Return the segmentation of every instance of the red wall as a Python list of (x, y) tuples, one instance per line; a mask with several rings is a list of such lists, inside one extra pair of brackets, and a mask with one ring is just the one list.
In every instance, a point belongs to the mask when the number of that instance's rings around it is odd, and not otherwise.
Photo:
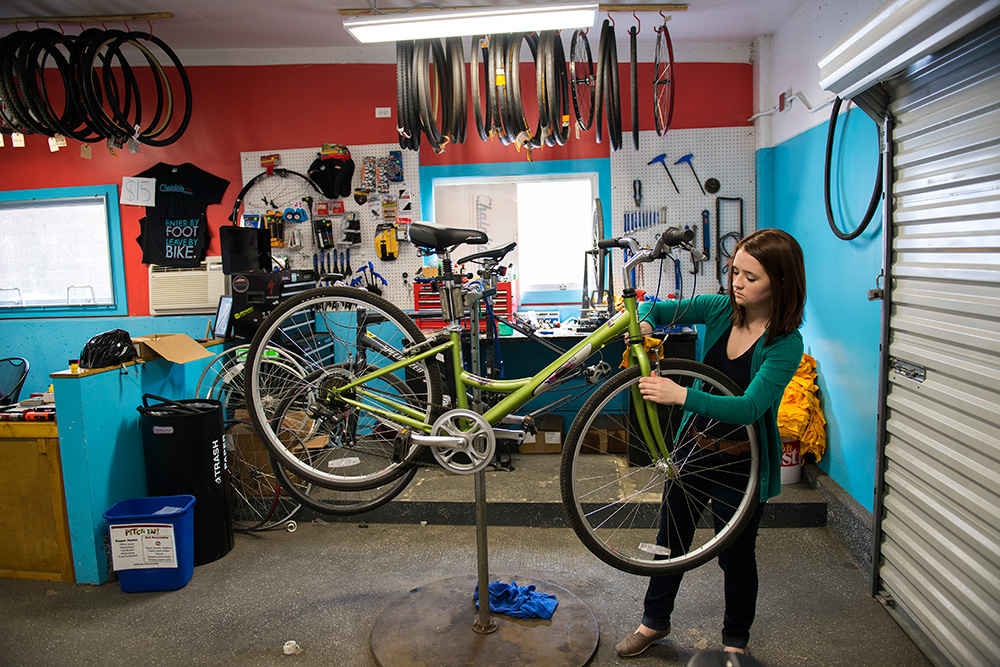
[[(137, 155), (120, 148), (113, 157), (102, 144), (94, 144), (92, 160), (80, 157), (80, 144), (73, 141), (57, 153), (50, 153), (45, 136), (27, 135), (25, 148), (6, 147), (0, 150), (0, 189), (11, 190), (114, 184), (159, 162), (174, 164), (189, 162), (232, 182), (220, 205), (209, 207), (208, 216), (213, 238), (208, 254), (218, 255), (217, 230), (227, 219), (242, 182), (239, 158), (240, 152), (316, 147), (323, 143), (358, 144), (397, 143), (395, 104), (395, 65), (367, 65), (350, 64), (246, 67), (188, 67), (192, 86), (193, 112), (189, 128), (177, 143), (163, 148), (143, 147)], [(752, 74), (750, 64), (679, 63), (677, 69), (676, 100), (672, 128), (721, 127), (743, 125), (752, 113)], [(147, 273), (135, 240), (144, 208), (122, 207), (121, 218), (130, 315), (148, 315)], [(435, 156), (422, 142), (420, 160), (422, 164), (463, 164), (524, 160), (527, 154), (496, 142), (480, 142), (471, 115), (467, 142)], [(602, 144), (595, 143), (593, 128), (576, 141), (572, 136), (567, 146), (533, 151), (532, 160), (608, 157), (610, 148), (606, 136)], [(640, 87), (640, 129), (653, 130), (651, 86)], [(631, 131), (628, 91), (628, 64), (621, 64), (623, 131)], [(652, 64), (639, 64), (639, 81), (652, 81)], [(393, 118), (374, 118), (375, 106), (393, 108)], [(624, 150), (632, 150), (629, 137), (624, 139)], [(532, 72), (521, 80), (534, 81)]]

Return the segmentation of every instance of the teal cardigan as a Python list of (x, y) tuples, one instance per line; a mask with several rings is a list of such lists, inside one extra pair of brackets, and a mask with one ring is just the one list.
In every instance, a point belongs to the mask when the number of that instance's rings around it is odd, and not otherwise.
[[(751, 361), (751, 382), (742, 396), (729, 397), (713, 395), (689, 388), (683, 409), (713, 419), (736, 424), (755, 424), (761, 441), (761, 481), (760, 500), (764, 501), (779, 494), (781, 489), (780, 474), (782, 447), (777, 425), (777, 415), (784, 390), (796, 372), (803, 354), (803, 340), (798, 330), (777, 338), (769, 345), (765, 346), (766, 333), (755, 343)], [(700, 295), (691, 299), (639, 304), (639, 321), (645, 319), (656, 326), (667, 324), (705, 324), (706, 328), (702, 356), (710, 350), (731, 325), (732, 309), (727, 295)]]

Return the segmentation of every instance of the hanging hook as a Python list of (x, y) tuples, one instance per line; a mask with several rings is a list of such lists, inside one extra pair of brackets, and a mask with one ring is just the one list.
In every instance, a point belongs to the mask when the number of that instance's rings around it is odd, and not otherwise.
[(611, 24), (613, 30), (616, 27), (615, 22), (613, 18), (610, 13), (611, 12), (607, 12), (607, 17)]
[(633, 11), (632, 13), (637, 23), (636, 33), (634, 34), (638, 35), (641, 30), (641, 21), (637, 16), (635, 12)]
[(147, 24), (149, 28), (149, 37), (152, 38), (153, 34), (153, 30), (150, 19), (147, 19)]

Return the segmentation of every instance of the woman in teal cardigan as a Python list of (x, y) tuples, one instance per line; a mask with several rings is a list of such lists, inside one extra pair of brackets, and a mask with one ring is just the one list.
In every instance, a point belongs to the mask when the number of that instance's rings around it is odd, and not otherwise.
[[(669, 379), (654, 376), (638, 381), (644, 399), (667, 405), (681, 405), (686, 410), (722, 424), (717, 433), (746, 432), (742, 425), (755, 424), (761, 445), (761, 501), (746, 528), (718, 558), (725, 577), (725, 614), (722, 632), (724, 651), (745, 653), (755, 612), (758, 581), (754, 546), (765, 501), (780, 492), (781, 442), (777, 426), (777, 412), (786, 386), (793, 377), (804, 351), (800, 333), (805, 297), (805, 272), (801, 248), (791, 235), (776, 229), (762, 229), (744, 238), (736, 246), (730, 267), (728, 295), (704, 295), (685, 300), (641, 304), (639, 311), (642, 333), (651, 333), (655, 326), (670, 324), (705, 324), (702, 361), (726, 374), (744, 390), (742, 395), (725, 397), (683, 387)], [(621, 657), (637, 655), (670, 632), (670, 618), (682, 575), (652, 576), (646, 593), (642, 621), (635, 633), (619, 642), (615, 649)], [(713, 456), (730, 456), (747, 436), (725, 436), (725, 440), (705, 431), (707, 443), (716, 445)], [(712, 494), (723, 494), (724, 483), (717, 481)], [(690, 544), (690, 536), (680, 538)]]

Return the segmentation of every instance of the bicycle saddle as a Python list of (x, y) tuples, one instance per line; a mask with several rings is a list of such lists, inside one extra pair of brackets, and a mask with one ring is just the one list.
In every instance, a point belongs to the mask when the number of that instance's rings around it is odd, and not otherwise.
[(416, 246), (438, 252), (447, 250), (452, 247), (464, 243), (475, 245), (487, 243), (489, 239), (485, 233), (477, 230), (466, 229), (448, 228), (428, 222), (409, 224), (409, 239)]
[(456, 261), (460, 264), (481, 259), (490, 259), (499, 261), (516, 246), (516, 242), (512, 242), (508, 244), (494, 249), (482, 251), (462, 258)]

